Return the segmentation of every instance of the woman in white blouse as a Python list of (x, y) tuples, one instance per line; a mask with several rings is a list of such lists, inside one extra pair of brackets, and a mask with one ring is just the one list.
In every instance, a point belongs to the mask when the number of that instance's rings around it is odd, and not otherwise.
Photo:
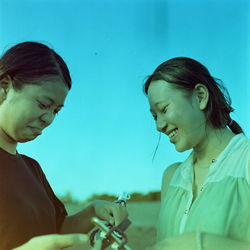
[(177, 57), (169, 60), (161, 64), (148, 78), (144, 86), (145, 93), (147, 94), (151, 112), (155, 120), (157, 130), (167, 135), (177, 151), (182, 152), (193, 149), (188, 158), (183, 163), (174, 163), (166, 169), (163, 176), (161, 198), (161, 208), (157, 233), (158, 244), (153, 249), (226, 249), (250, 249), (250, 165), (249, 161), (250, 153), (250, 140), (246, 138), (240, 126), (230, 118), (230, 114), (233, 110), (230, 98), (225, 88), (220, 84), (218, 79), (213, 78), (205, 67), (195, 60), (184, 57)]

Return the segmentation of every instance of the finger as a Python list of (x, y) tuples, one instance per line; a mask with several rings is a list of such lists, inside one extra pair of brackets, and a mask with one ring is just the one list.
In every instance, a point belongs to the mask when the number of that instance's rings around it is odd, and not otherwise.
[(56, 235), (54, 239), (54, 245), (56, 245), (56, 247), (64, 248), (66, 247), (77, 246), (85, 243), (88, 242), (88, 235), (82, 234), (68, 234), (66, 235)]
[(98, 213), (98, 217), (100, 217), (100, 219), (107, 221), (111, 223), (114, 219), (113, 218), (113, 207), (109, 205), (113, 203), (109, 203), (108, 206), (106, 206), (103, 210), (102, 208), (101, 213)]
[(101, 250), (102, 242), (102, 240), (100, 239), (98, 240), (97, 240), (94, 246), (95, 247), (91, 249), (93, 250)]
[(114, 217), (110, 217), (109, 222), (110, 224), (114, 225), (115, 223), (115, 218)]
[(116, 207), (115, 207), (113, 212), (115, 223), (116, 226), (120, 224), (125, 218), (127, 218), (128, 215), (127, 210), (126, 208), (118, 204), (116, 204)]
[(107, 222), (108, 222), (113, 225), (114, 225), (115, 220), (114, 219), (113, 215), (113, 211), (111, 208), (110, 210), (106, 210), (105, 213), (103, 213), (100, 217), (101, 219), (106, 221)]

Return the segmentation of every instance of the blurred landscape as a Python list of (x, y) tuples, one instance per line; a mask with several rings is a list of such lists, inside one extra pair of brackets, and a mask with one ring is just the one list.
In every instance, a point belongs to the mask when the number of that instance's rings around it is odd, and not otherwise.
[[(160, 192), (152, 192), (145, 195), (139, 193), (135, 193), (131, 195), (131, 199), (127, 203), (127, 207), (130, 219), (132, 223), (126, 231), (126, 234), (128, 238), (128, 242), (127, 244), (131, 249), (136, 250), (144, 250), (148, 247), (153, 245), (156, 240), (156, 227), (160, 206)], [(116, 197), (104, 194), (105, 195), (93, 195), (88, 201), (84, 202), (78, 202), (73, 199), (69, 192), (63, 197), (60, 198), (64, 203), (69, 215), (76, 213), (82, 209), (87, 206), (90, 201), (96, 199), (108, 200), (113, 201), (117, 199)], [(82, 248), (73, 248), (76, 250), (82, 250)], [(107, 249), (112, 249), (111, 247)]]
[[(58, 196), (63, 203), (66, 204), (77, 204), (81, 203), (81, 204), (90, 202), (94, 200), (102, 200), (113, 201), (117, 200), (118, 197), (113, 195), (107, 194), (94, 194), (86, 200), (84, 201), (80, 201), (74, 198), (69, 190), (62, 196)], [(149, 192), (145, 194), (135, 192), (131, 194), (130, 195), (128, 202), (144, 202), (148, 201), (152, 202), (156, 201), (160, 201), (160, 191), (152, 191), (154, 192)]]

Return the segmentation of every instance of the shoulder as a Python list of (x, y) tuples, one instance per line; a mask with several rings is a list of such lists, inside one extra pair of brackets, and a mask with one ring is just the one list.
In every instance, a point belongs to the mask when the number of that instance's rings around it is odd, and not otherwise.
[(36, 160), (32, 158), (22, 154), (21, 156), (22, 158), (32, 171), (37, 173), (39, 176), (43, 176), (43, 174), (44, 174), (42, 169), (40, 165)]
[[(248, 182), (250, 186), (250, 139), (248, 139), (245, 135), (244, 137), (242, 136), (244, 139), (244, 155), (248, 156), (246, 157), (247, 161), (248, 175)], [(241, 155), (240, 153), (240, 157), (243, 157), (242, 153)]]
[(250, 186), (250, 155), (249, 153), (248, 160), (248, 182)]
[(21, 154), (22, 159), (26, 162), (33, 165), (37, 165), (40, 166), (38, 162), (34, 159), (25, 155)]
[(163, 174), (163, 179), (167, 179), (171, 178), (171, 177), (174, 173), (177, 168), (182, 162), (178, 162), (174, 163), (168, 166), (165, 170)]
[(182, 162), (177, 162), (173, 164), (172, 164), (166, 168), (163, 174), (162, 180), (162, 184), (165, 185), (169, 185), (170, 182), (175, 172), (175, 171)]
[(248, 169), (247, 174), (248, 174), (247, 179), (250, 186), (250, 139), (248, 139), (248, 138), (244, 136), (245, 137), (241, 136), (245, 139), (244, 142), (245, 142), (244, 145), (244, 152), (241, 154), (240, 155), (241, 159), (243, 157), (245, 158), (247, 162), (246, 163)]
[(162, 187), (161, 194), (162, 192), (162, 197), (164, 196), (167, 190), (171, 180), (175, 172), (178, 167), (182, 162), (177, 162), (173, 164), (172, 164), (166, 168), (163, 174), (162, 181)]

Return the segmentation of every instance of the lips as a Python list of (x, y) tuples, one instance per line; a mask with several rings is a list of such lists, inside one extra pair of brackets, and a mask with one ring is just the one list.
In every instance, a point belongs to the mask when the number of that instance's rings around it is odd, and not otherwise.
[(170, 138), (173, 138), (177, 133), (178, 129), (176, 129), (172, 131), (169, 135)]
[(42, 133), (42, 129), (40, 128), (33, 127), (29, 126), (29, 127), (33, 132), (37, 134), (41, 134)]
[(174, 128), (170, 130), (165, 133), (167, 134), (169, 138), (171, 143), (175, 143), (176, 141), (176, 139), (178, 135), (178, 128)]
[(177, 130), (177, 128), (173, 128), (173, 129), (167, 131), (166, 134), (169, 136), (173, 131)]

